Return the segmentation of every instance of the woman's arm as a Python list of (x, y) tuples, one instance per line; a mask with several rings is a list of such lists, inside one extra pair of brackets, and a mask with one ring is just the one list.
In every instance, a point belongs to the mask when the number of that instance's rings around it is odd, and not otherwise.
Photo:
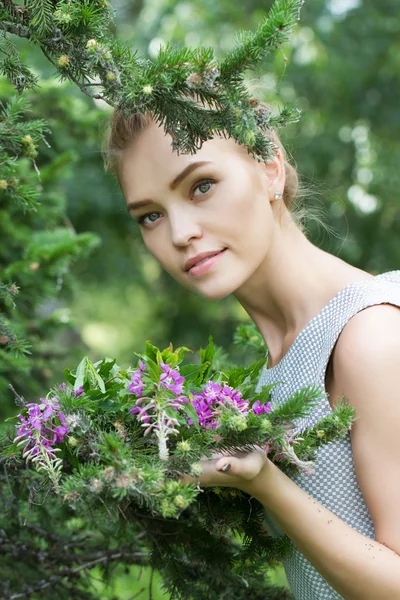
[[(282, 529), (335, 590), (347, 600), (400, 600), (400, 361), (400, 309), (390, 305), (376, 305), (362, 311), (349, 321), (338, 340), (333, 358), (333, 373), (336, 390), (349, 399), (356, 410), (357, 419), (351, 430), (353, 457), (358, 480), (374, 524), (376, 540), (371, 540), (356, 531), (308, 495), (269, 461), (262, 468), (259, 474), (249, 482), (242, 483), (241, 488), (258, 499), (275, 518)], [(232, 464), (232, 476), (238, 467)], [(220, 468), (226, 460), (218, 462)]]
[(251, 481), (237, 486), (260, 501), (298, 548), (333, 588), (347, 600), (400, 600), (400, 556), (382, 544), (366, 537), (356, 531), (301, 489), (277, 467), (273, 463), (267, 462), (257, 477)]

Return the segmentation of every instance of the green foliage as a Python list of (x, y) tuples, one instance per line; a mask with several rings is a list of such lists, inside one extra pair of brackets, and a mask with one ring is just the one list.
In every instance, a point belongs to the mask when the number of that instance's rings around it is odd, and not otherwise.
[[(285, 471), (310, 468), (316, 447), (346, 434), (354, 416), (353, 409), (341, 407), (315, 429), (294, 435), (294, 420), (310, 413), (322, 391), (316, 387), (307, 387), (290, 397), (283, 405), (265, 406), (265, 413), (252, 410), (260, 400), (269, 401), (272, 385), (256, 393), (260, 370), (265, 362), (263, 358), (246, 368), (239, 367), (223, 372), (213, 366), (214, 348), (211, 337), (208, 345), (200, 354), (200, 365), (189, 365), (187, 380), (181, 380), (180, 365), (188, 349), (169, 346), (162, 351), (147, 341), (144, 353), (139, 354), (138, 369), (121, 369), (113, 359), (105, 358), (94, 364), (86, 356), (75, 370), (65, 370), (68, 383), (51, 390), (39, 405), (21, 408), (18, 436), (13, 442), (11, 430), (3, 439), (0, 457), (6, 478), (36, 502), (46, 488), (45, 510), (65, 512), (65, 506), (82, 519), (86, 531), (96, 531), (100, 553), (104, 553), (104, 540), (118, 551), (103, 559), (112, 564), (114, 558), (125, 559), (119, 550), (126, 542), (127, 530), (134, 540), (140, 531), (141, 542), (130, 543), (136, 550), (131, 556), (146, 557), (146, 564), (159, 571), (171, 598), (199, 598), (206, 595), (216, 599), (234, 587), (240, 597), (242, 586), (247, 598), (257, 598), (262, 591), (265, 598), (286, 598), (288, 593), (265, 580), (265, 565), (275, 565), (291, 547), (288, 538), (272, 539), (263, 528), (264, 511), (261, 505), (238, 489), (222, 488), (201, 488), (195, 483), (183, 483), (182, 475), (187, 474), (196, 480), (202, 473), (201, 460), (214, 454), (241, 455), (257, 446), (265, 449), (269, 457)], [(213, 428), (204, 426), (203, 410), (195, 402), (198, 393), (216, 393), (212, 407)], [(32, 461), (37, 472), (32, 475), (34, 483), (21, 481), (21, 448), (24, 444), (24, 460)], [(46, 432), (61, 429), (64, 439), (46, 444)], [(34, 425), (35, 440), (23, 430), (33, 418), (42, 423), (40, 430)], [(31, 590), (45, 590), (48, 579), (38, 581), (31, 577)], [(61, 598), (70, 592), (67, 585), (56, 579)], [(72, 568), (60, 559), (59, 567), (66, 574)], [(34, 554), (36, 540), (27, 538)], [(131, 414), (132, 403), (141, 411)], [(227, 382), (235, 382), (236, 389), (229, 389)], [(207, 367), (207, 379), (199, 367)], [(10, 536), (8, 525), (4, 535)]]
[[(0, 218), (2, 225), (2, 234), (0, 244), (0, 261), (4, 266), (0, 276), (0, 392), (3, 398), (9, 384), (14, 385), (20, 395), (36, 393), (52, 374), (51, 368), (58, 353), (50, 348), (50, 341), (56, 342), (58, 332), (66, 328), (62, 313), (54, 309), (46, 308), (52, 300), (58, 297), (65, 282), (70, 285), (69, 274), (72, 263), (88, 255), (98, 244), (98, 239), (92, 234), (77, 234), (71, 225), (65, 226), (64, 195), (44, 188), (38, 164), (40, 143), (46, 142), (51, 129), (43, 119), (30, 119), (30, 107), (27, 97), (12, 97), (6, 104), (1, 104), (0, 125), (0, 137), (2, 141), (0, 152), (0, 193), (1, 197)], [(52, 165), (50, 161), (43, 169), (45, 178)], [(53, 190), (57, 187), (57, 175), (52, 180)]]
[[(122, 111), (126, 117), (135, 112), (151, 111), (157, 120), (173, 138), (173, 148), (179, 152), (192, 153), (217, 132), (227, 132), (260, 160), (267, 159), (274, 146), (261, 132), (274, 126), (283, 125), (299, 120), (299, 110), (288, 107), (272, 122), (270, 111), (260, 111), (252, 104), (243, 79), (243, 70), (255, 67), (270, 49), (280, 47), (297, 21), (303, 0), (277, 0), (270, 14), (254, 34), (243, 34), (238, 41), (237, 48), (218, 64), (212, 48), (180, 48), (167, 44), (153, 61), (140, 58), (126, 46), (114, 40), (111, 30), (113, 24), (112, 11), (105, 0), (80, 0), (53, 2), (49, 0), (30, 0), (22, 13), (12, 1), (0, 11), (4, 34), (15, 33), (38, 45), (46, 57), (56, 68), (60, 77), (71, 80), (86, 94), (93, 98), (101, 99)], [(16, 77), (15, 71), (22, 62), (18, 56), (10, 65), (10, 60), (18, 52), (14, 46), (11, 51), (3, 50), (6, 56), (3, 60), (2, 71), (15, 83)], [(30, 76), (25, 87), (31, 87), (34, 78)], [(93, 86), (99, 88), (94, 93)]]

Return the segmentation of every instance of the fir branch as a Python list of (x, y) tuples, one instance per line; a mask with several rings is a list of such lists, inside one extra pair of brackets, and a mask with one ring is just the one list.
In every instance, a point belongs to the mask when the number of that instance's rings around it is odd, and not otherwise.
[[(250, 103), (249, 95), (243, 82), (242, 72), (246, 68), (255, 68), (265, 54), (285, 41), (289, 32), (297, 21), (302, 0), (276, 0), (267, 18), (254, 33), (245, 31), (238, 36), (236, 49), (219, 63), (216, 59), (212, 48), (177, 48), (169, 44), (160, 50), (154, 61), (140, 58), (125, 45), (113, 39), (111, 32), (113, 14), (103, 1), (75, 0), (71, 2), (60, 2), (53, 8), (51, 0), (29, 0), (23, 11), (14, 8), (6, 12), (3, 27), (4, 35), (11, 32), (27, 38), (40, 47), (44, 55), (56, 69), (59, 77), (73, 82), (88, 97), (103, 101), (121, 111), (127, 117), (134, 112), (150, 111), (173, 139), (172, 148), (178, 152), (193, 153), (218, 132), (225, 133), (247, 148), (257, 160), (267, 160), (275, 146), (263, 135), (262, 130), (281, 127), (298, 119), (299, 112), (284, 109), (278, 117), (260, 118)], [(35, 84), (33, 76), (19, 61), (19, 57), (7, 56), (1, 68), (21, 93), (24, 88)], [(93, 92), (92, 87), (98, 88), (98, 92)]]

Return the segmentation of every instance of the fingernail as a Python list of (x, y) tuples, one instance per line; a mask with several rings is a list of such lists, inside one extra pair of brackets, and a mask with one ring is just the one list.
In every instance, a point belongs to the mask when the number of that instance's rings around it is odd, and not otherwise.
[(224, 465), (221, 469), (221, 471), (222, 471), (226, 472), (230, 470), (231, 466), (230, 464), (228, 464)]

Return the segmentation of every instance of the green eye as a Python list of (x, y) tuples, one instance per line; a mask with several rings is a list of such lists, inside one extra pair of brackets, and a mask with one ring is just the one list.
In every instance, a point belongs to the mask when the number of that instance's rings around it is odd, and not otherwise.
[(150, 223), (153, 223), (157, 221), (159, 219), (157, 218), (151, 218), (154, 217), (161, 214), (162, 213), (156, 212), (152, 212), (154, 213), (149, 213), (144, 215), (138, 219), (138, 223), (140, 224), (144, 224), (149, 223), (144, 220), (149, 219)]
[[(203, 180), (203, 181), (196, 183), (198, 184), (194, 187), (193, 191), (196, 191), (198, 188), (203, 196), (205, 194), (210, 190), (210, 187), (214, 182), (213, 180)], [(209, 186), (206, 190), (205, 187), (205, 186)]]

